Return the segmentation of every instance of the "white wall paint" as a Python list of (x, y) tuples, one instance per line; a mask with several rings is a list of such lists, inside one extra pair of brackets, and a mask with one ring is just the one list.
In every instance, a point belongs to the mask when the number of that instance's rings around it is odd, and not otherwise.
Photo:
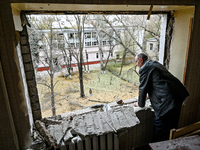
[[(17, 55), (18, 57), (18, 61), (17, 59), (20, 69), (19, 68), (20, 72), (19, 72), (23, 83), (24, 95), (25, 100), (26, 104), (27, 112), (28, 114), (25, 115), (29, 116), (30, 128), (31, 126), (30, 131), (32, 135), (33, 125), (34, 123), (33, 118), (31, 106), (30, 102), (30, 98), (29, 96), (27, 83), (26, 78), (24, 67), (23, 63), (23, 59), (22, 57), (20, 45), (18, 44), (16, 48)], [(27, 140), (27, 142), (31, 142), (29, 141)], [(27, 136), (29, 136), (28, 134)]]

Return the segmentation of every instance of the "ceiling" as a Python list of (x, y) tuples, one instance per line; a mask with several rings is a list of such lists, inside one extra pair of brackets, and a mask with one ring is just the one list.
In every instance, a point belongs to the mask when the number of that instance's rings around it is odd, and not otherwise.
[[(73, 4), (57, 4), (39, 3), (12, 3), (11, 5), (20, 11), (22, 10), (27, 11), (149, 11), (150, 7), (150, 5), (99, 5)], [(179, 10), (191, 8), (195, 7), (193, 6), (187, 6), (169, 5), (154, 5), (153, 7), (153, 11), (166, 11)]]

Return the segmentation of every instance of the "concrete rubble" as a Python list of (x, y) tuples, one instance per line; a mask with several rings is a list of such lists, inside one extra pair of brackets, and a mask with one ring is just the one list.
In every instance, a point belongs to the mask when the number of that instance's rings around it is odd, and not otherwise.
[(74, 143), (87, 137), (104, 135), (102, 134), (115, 133), (118, 137), (119, 134), (127, 129), (132, 127), (140, 123), (140, 122), (135, 113), (140, 110), (144, 109), (149, 108), (149, 104), (146, 108), (137, 108), (133, 106), (133, 102), (137, 101), (137, 97), (133, 99), (129, 99), (124, 101), (120, 100), (120, 103), (118, 104), (119, 101), (106, 104), (98, 104), (91, 106), (83, 108), (83, 109), (52, 117), (44, 118), (40, 121), (36, 121), (36, 127), (40, 133), (44, 138), (46, 144), (52, 147), (59, 147), (64, 144), (67, 144), (71, 142)]

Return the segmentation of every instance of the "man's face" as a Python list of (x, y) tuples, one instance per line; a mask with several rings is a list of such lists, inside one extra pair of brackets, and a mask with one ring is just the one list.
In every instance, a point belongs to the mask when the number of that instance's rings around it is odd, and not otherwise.
[(142, 58), (138, 59), (137, 55), (135, 58), (136, 65), (141, 68), (142, 67), (144, 63), (143, 64), (143, 59)]

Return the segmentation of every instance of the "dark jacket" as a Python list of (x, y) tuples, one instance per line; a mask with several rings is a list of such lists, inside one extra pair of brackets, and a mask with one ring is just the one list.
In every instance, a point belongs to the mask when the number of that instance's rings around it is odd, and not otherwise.
[(162, 65), (156, 61), (146, 60), (143, 66), (139, 69), (140, 78), (139, 93), (138, 104), (141, 108), (145, 106), (146, 97), (147, 93), (148, 93), (152, 106), (155, 112), (156, 117), (158, 118), (162, 116), (170, 110), (176, 106), (181, 105), (185, 99), (189, 94), (188, 92), (181, 82), (175, 77)]

